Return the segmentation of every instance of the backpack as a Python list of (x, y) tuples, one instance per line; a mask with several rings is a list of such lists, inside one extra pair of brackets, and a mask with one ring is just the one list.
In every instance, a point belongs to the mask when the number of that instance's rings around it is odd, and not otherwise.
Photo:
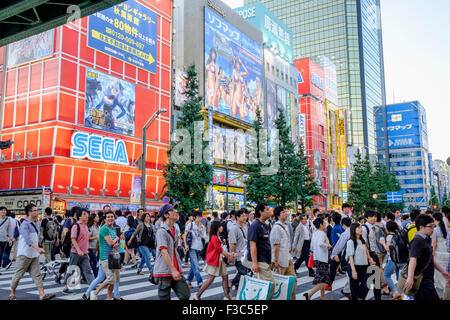
[[(130, 239), (135, 231), (135, 228), (130, 228), (129, 230), (124, 233), (125, 239), (127, 244)], [(130, 246), (127, 247), (131, 248), (136, 248), (138, 245), (136, 237), (134, 237), (132, 241)]]
[(58, 226), (56, 222), (53, 218), (49, 217), (51, 218), (47, 218), (47, 223), (45, 224), (45, 228), (44, 232), (46, 237), (45, 238), (46, 240), (50, 240), (53, 241), (57, 239), (58, 235)]
[[(71, 226), (67, 232), (64, 239), (62, 247), (62, 251), (65, 255), (67, 257), (71, 256), (70, 255), (70, 251), (72, 246), (71, 237), (71, 229), (76, 222), (75, 220), (71, 220), (72, 222)], [(76, 238), (77, 240), (80, 232), (80, 229), (78, 225), (77, 231), (77, 235)]]
[(151, 227), (148, 227), (144, 225), (143, 227), (144, 229), (142, 233), (139, 245), (142, 246), (146, 246), (150, 248), (155, 248), (155, 244), (153, 236), (153, 231)]
[(16, 221), (16, 225), (14, 231), (14, 236), (13, 236), (16, 240), (20, 235), (19, 225), (20, 225), (19, 221)]
[(402, 229), (402, 231), (406, 229), (406, 240), (409, 246), (410, 241), (409, 243), (409, 236), (408, 236), (410, 231), (414, 229), (416, 229), (418, 228), (414, 225), (409, 224), (409, 225), (406, 226), (406, 228)]
[(408, 230), (403, 229), (400, 231), (396, 231), (395, 235), (393, 235), (389, 249), (390, 257), (393, 262), (397, 264), (401, 264), (406, 263), (409, 257), (408, 235), (407, 237)]

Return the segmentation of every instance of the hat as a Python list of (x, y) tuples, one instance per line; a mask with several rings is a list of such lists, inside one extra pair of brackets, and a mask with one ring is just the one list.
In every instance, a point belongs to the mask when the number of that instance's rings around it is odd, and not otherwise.
[(172, 204), (165, 204), (160, 208), (158, 216), (159, 217), (165, 216), (163, 215), (167, 213), (171, 210), (175, 208), (174, 207)]

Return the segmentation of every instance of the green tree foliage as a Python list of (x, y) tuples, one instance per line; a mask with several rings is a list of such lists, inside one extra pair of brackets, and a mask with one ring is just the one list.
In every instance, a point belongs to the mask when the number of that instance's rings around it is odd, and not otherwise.
[(362, 159), (361, 154), (358, 149), (356, 156), (357, 160), (354, 165), (353, 171), (354, 171), (353, 175), (350, 181), (349, 192), (349, 202), (353, 204), (354, 211), (357, 216), (363, 213), (367, 209), (373, 209), (377, 206), (372, 197), (372, 195), (376, 189), (375, 185), (377, 184), (371, 182), (371, 167), (368, 155), (366, 155), (365, 159)]
[[(172, 160), (174, 148), (177, 144), (183, 141), (183, 137), (178, 141), (172, 141), (168, 153), (168, 163), (164, 168), (164, 176), (166, 183), (164, 187), (165, 192), (164, 195), (169, 197), (175, 201), (179, 202), (179, 210), (186, 214), (195, 208), (203, 209), (205, 206), (206, 187), (212, 182), (213, 168), (209, 163), (209, 159), (203, 159), (202, 164), (194, 164), (194, 122), (203, 121), (203, 117), (200, 113), (202, 105), (201, 104), (202, 98), (199, 94), (199, 90), (197, 73), (193, 64), (186, 69), (187, 76), (185, 96), (186, 100), (181, 109), (182, 113), (177, 124), (177, 129), (185, 129), (189, 133), (191, 147), (188, 152), (190, 152), (189, 162), (177, 164)], [(202, 150), (208, 147), (208, 141), (202, 140)]]

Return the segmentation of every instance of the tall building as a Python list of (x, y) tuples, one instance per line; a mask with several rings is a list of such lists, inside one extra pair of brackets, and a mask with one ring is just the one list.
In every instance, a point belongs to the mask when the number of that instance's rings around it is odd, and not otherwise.
[[(380, 162), (384, 160), (386, 143), (389, 147), (389, 153), (391, 168), (397, 177), (404, 192), (403, 199), (406, 208), (417, 206), (423, 208), (427, 207), (431, 191), (430, 168), (428, 146), (428, 141), (426, 115), (424, 107), (417, 101), (411, 102), (388, 105), (385, 107), (379, 107), (375, 108), (377, 129), (377, 147), (378, 153), (377, 157)], [(388, 125), (384, 127), (384, 108), (386, 108)], [(387, 130), (388, 141), (385, 140), (385, 131)]]
[(375, 106), (385, 105), (385, 91), (384, 64), (379, 0), (298, 0), (294, 1), (278, 0), (244, 0), (244, 5), (253, 4), (259, 2), (263, 4), (290, 28), (293, 34), (294, 59), (312, 57), (316, 63), (320, 64), (320, 57), (326, 55), (337, 67), (337, 78), (339, 106), (348, 110), (349, 126), (348, 144), (359, 147), (364, 147), (371, 155), (376, 153), (374, 114), (373, 110)]
[(442, 204), (443, 199), (449, 197), (449, 191), (450, 183), (449, 179), (450, 175), (450, 166), (445, 162), (437, 159), (433, 161), (433, 183), (436, 195), (439, 195), (439, 200)]

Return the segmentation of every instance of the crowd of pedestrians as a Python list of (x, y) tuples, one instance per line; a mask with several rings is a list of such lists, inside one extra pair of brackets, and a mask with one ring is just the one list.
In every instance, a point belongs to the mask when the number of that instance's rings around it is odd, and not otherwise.
[[(395, 300), (404, 298), (404, 292), (411, 292), (415, 300), (450, 299), (449, 264), (450, 241), (448, 235), (450, 224), (450, 209), (444, 206), (440, 212), (413, 210), (405, 216), (397, 210), (383, 214), (368, 209), (361, 218), (352, 217), (350, 204), (343, 203), (341, 212), (322, 213), (316, 208), (310, 218), (299, 213), (289, 217), (287, 208), (277, 205), (272, 211), (266, 203), (260, 203), (251, 211), (244, 209), (222, 213), (220, 217), (216, 211), (207, 219), (199, 209), (186, 215), (178, 213), (176, 205), (165, 204), (156, 212), (147, 212), (140, 208), (137, 213), (117, 211), (113, 212), (108, 204), (100, 212), (90, 212), (84, 208), (74, 207), (66, 213), (63, 219), (49, 208), (45, 209), (40, 222), (37, 207), (29, 204), (25, 209), (26, 218), (19, 221), (4, 207), (0, 207), (0, 266), (7, 270), (15, 260), (15, 271), (11, 283), (10, 300), (17, 300), (16, 289), (25, 273), (29, 273), (39, 291), (40, 300), (55, 298), (55, 293), (45, 293), (39, 260), (40, 255), (44, 255), (45, 264), (54, 261), (58, 255), (63, 259), (54, 281), (62, 285), (61, 294), (71, 294), (75, 284), (84, 283), (89, 286), (80, 298), (84, 300), (96, 300), (104, 288), (108, 300), (124, 300), (120, 295), (120, 274), (129, 263), (138, 275), (147, 276), (150, 282), (157, 285), (159, 300), (170, 300), (172, 289), (179, 300), (200, 299), (217, 277), (221, 277), (224, 300), (231, 300), (237, 291), (242, 276), (249, 276), (274, 283), (268, 297), (273, 297), (275, 285), (274, 274), (295, 277), (291, 299), (295, 301), (298, 273), (303, 262), (308, 269), (308, 276), (313, 278), (313, 288), (303, 296), (309, 301), (316, 292), (320, 292), (320, 299), (326, 300), (326, 291), (331, 291), (337, 274), (346, 276), (346, 282), (340, 293), (352, 300), (365, 300), (372, 289), (375, 300), (381, 300), (383, 295)], [(233, 279), (228, 279), (228, 266), (234, 266), (237, 271)], [(187, 279), (182, 274), (182, 266), (190, 267)], [(74, 269), (80, 274), (74, 283)], [(198, 292), (190, 296), (195, 283)], [(202, 278), (201, 270), (208, 275)], [(442, 293), (440, 297), (436, 288)]]

